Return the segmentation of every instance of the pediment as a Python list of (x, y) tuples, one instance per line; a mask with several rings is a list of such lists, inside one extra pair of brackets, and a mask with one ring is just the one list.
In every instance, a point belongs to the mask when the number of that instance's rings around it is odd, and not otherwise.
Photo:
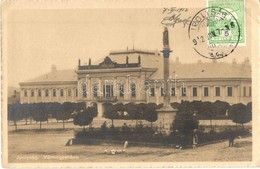
[(99, 64), (100, 67), (103, 68), (115, 68), (117, 63), (112, 61), (110, 57), (106, 56), (108, 57), (105, 57), (104, 61)]

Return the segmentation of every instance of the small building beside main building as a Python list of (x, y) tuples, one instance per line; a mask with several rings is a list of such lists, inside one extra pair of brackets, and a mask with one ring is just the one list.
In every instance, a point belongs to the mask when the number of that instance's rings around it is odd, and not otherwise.
[(170, 63), (170, 76), (167, 82), (163, 82), (163, 56), (157, 51), (133, 50), (115, 51), (110, 52), (108, 56), (104, 58), (96, 64), (92, 64), (90, 58), (88, 64), (82, 65), (79, 59), (77, 70), (58, 70), (53, 65), (50, 72), (25, 82), (20, 83), (21, 92), (20, 99), (21, 103), (58, 102), (86, 102), (87, 105), (97, 104), (98, 112), (98, 116), (102, 118), (104, 106), (102, 105), (107, 102), (117, 103), (118, 102), (127, 103), (131, 102), (140, 103), (152, 103), (160, 104), (164, 102), (164, 83), (170, 83), (171, 89), (171, 102), (180, 102), (183, 100), (193, 101), (194, 100), (209, 101), (213, 102), (217, 100), (225, 101), (231, 104), (240, 103), (246, 104), (252, 101), (251, 76), (251, 65), (248, 57), (241, 63), (237, 63), (234, 59), (232, 63), (217, 62), (215, 59), (210, 63), (204, 63), (200, 61), (196, 63), (181, 63), (178, 57)]

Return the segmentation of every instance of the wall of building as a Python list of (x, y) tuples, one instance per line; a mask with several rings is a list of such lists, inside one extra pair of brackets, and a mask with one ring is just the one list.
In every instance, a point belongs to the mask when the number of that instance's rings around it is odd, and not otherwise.
[[(28, 103), (53, 102), (57, 102), (61, 103), (66, 102), (76, 102), (77, 100), (76, 93), (76, 89), (77, 87), (76, 82), (72, 82), (74, 83), (67, 84), (63, 84), (47, 83), (34, 85), (32, 84), (25, 85), (27, 84), (21, 86), (21, 93), (20, 97), (21, 103)], [(63, 95), (62, 97), (61, 92), (63, 89)], [(46, 94), (46, 90), (48, 90), (48, 95)], [(56, 96), (55, 96), (54, 92), (55, 94), (54, 90), (56, 90)], [(41, 95), (39, 95), (39, 92), (41, 92)], [(26, 93), (27, 91), (27, 95), (26, 97)]]

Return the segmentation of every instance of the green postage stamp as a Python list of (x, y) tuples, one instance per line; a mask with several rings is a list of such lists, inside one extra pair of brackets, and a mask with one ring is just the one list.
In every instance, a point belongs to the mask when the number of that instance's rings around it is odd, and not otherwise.
[[(226, 15), (220, 19), (219, 20), (215, 19), (215, 24), (209, 24), (208, 29), (208, 43), (211, 44), (224, 44), (237, 43), (238, 41), (238, 45), (245, 45), (246, 43), (246, 38), (245, 7), (245, 1), (243, 0), (238, 0), (222, 1), (215, 0), (211, 1), (208, 1), (208, 5), (209, 9), (215, 8), (217, 7), (223, 9), (223, 11), (226, 11)], [(239, 36), (237, 32), (238, 31), (232, 31), (235, 30), (235, 25), (237, 25), (238, 23), (239, 29)], [(218, 29), (218, 25), (222, 25), (224, 24), (225, 26), (223, 30), (223, 27)], [(235, 18), (235, 22), (238, 22), (236, 23), (232, 22), (229, 18)], [(216, 11), (209, 10), (209, 13), (216, 12)]]

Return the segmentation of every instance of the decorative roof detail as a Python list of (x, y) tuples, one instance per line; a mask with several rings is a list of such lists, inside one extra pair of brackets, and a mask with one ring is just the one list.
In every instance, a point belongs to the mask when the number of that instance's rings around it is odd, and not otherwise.
[(112, 61), (110, 58), (111, 57), (106, 56), (108, 57), (105, 57), (104, 61), (99, 64), (100, 67), (103, 68), (115, 68), (117, 63)]
[(108, 57), (105, 57), (104, 61), (100, 63), (97, 65), (87, 65), (79, 66), (78, 69), (79, 70), (96, 69), (103, 69), (120, 68), (133, 68), (140, 67), (140, 64), (138, 63), (125, 63), (119, 64), (116, 62), (112, 61), (110, 57), (106, 56)]

